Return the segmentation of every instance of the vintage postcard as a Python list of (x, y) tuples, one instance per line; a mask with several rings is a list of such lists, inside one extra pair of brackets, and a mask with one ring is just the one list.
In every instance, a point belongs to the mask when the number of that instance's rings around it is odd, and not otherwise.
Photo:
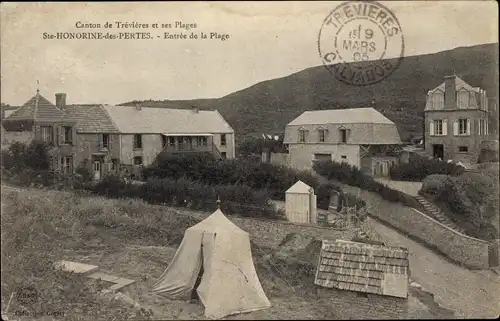
[(500, 313), (498, 3), (494, 1), (215, 1), (145, 2), (2, 2), (0, 7), (1, 47), (1, 320), (40, 320), (353, 319), (440, 319), (497, 318)]

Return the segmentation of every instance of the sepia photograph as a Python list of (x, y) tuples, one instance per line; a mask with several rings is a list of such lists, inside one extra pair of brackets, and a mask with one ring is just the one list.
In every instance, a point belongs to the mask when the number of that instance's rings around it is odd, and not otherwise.
[(1, 319), (10, 321), (213, 320), (294, 320), (489, 319), (500, 318), (499, 75), (498, 2), (490, 0), (442, 1), (287, 1), (1, 2), (0, 7), (1, 145)]

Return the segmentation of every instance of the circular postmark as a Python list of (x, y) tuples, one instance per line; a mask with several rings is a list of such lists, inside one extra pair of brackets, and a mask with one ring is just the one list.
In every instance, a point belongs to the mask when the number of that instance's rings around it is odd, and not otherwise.
[(27, 305), (36, 303), (38, 299), (38, 294), (35, 288), (31, 286), (27, 286), (23, 287), (19, 287), (16, 292), (15, 297), (16, 299), (20, 304)]
[(323, 64), (336, 79), (347, 84), (359, 86), (370, 85), (379, 82), (391, 75), (399, 67), (404, 55), (404, 39), (402, 29), (396, 16), (386, 7), (375, 1), (351, 1), (340, 4), (325, 19), (320, 30), (318, 40), (318, 48)]

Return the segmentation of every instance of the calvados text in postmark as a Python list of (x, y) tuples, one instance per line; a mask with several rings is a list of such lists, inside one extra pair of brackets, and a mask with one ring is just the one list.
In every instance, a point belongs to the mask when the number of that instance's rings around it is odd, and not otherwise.
[(348, 84), (360, 86), (374, 84), (390, 76), (398, 67), (404, 57), (404, 39), (402, 29), (395, 15), (386, 7), (375, 1), (353, 1), (340, 4), (326, 17), (319, 32), (318, 47), (320, 56), (324, 65), (336, 79)]

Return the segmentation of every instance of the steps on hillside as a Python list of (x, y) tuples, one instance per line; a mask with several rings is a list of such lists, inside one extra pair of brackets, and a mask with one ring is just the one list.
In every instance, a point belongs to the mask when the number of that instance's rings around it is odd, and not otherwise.
[(426, 214), (435, 219), (444, 225), (460, 233), (465, 234), (464, 230), (458, 226), (450, 219), (435, 205), (430, 202), (424, 198), (420, 196), (415, 197), (419, 203), (422, 204), (425, 210), (425, 214)]

